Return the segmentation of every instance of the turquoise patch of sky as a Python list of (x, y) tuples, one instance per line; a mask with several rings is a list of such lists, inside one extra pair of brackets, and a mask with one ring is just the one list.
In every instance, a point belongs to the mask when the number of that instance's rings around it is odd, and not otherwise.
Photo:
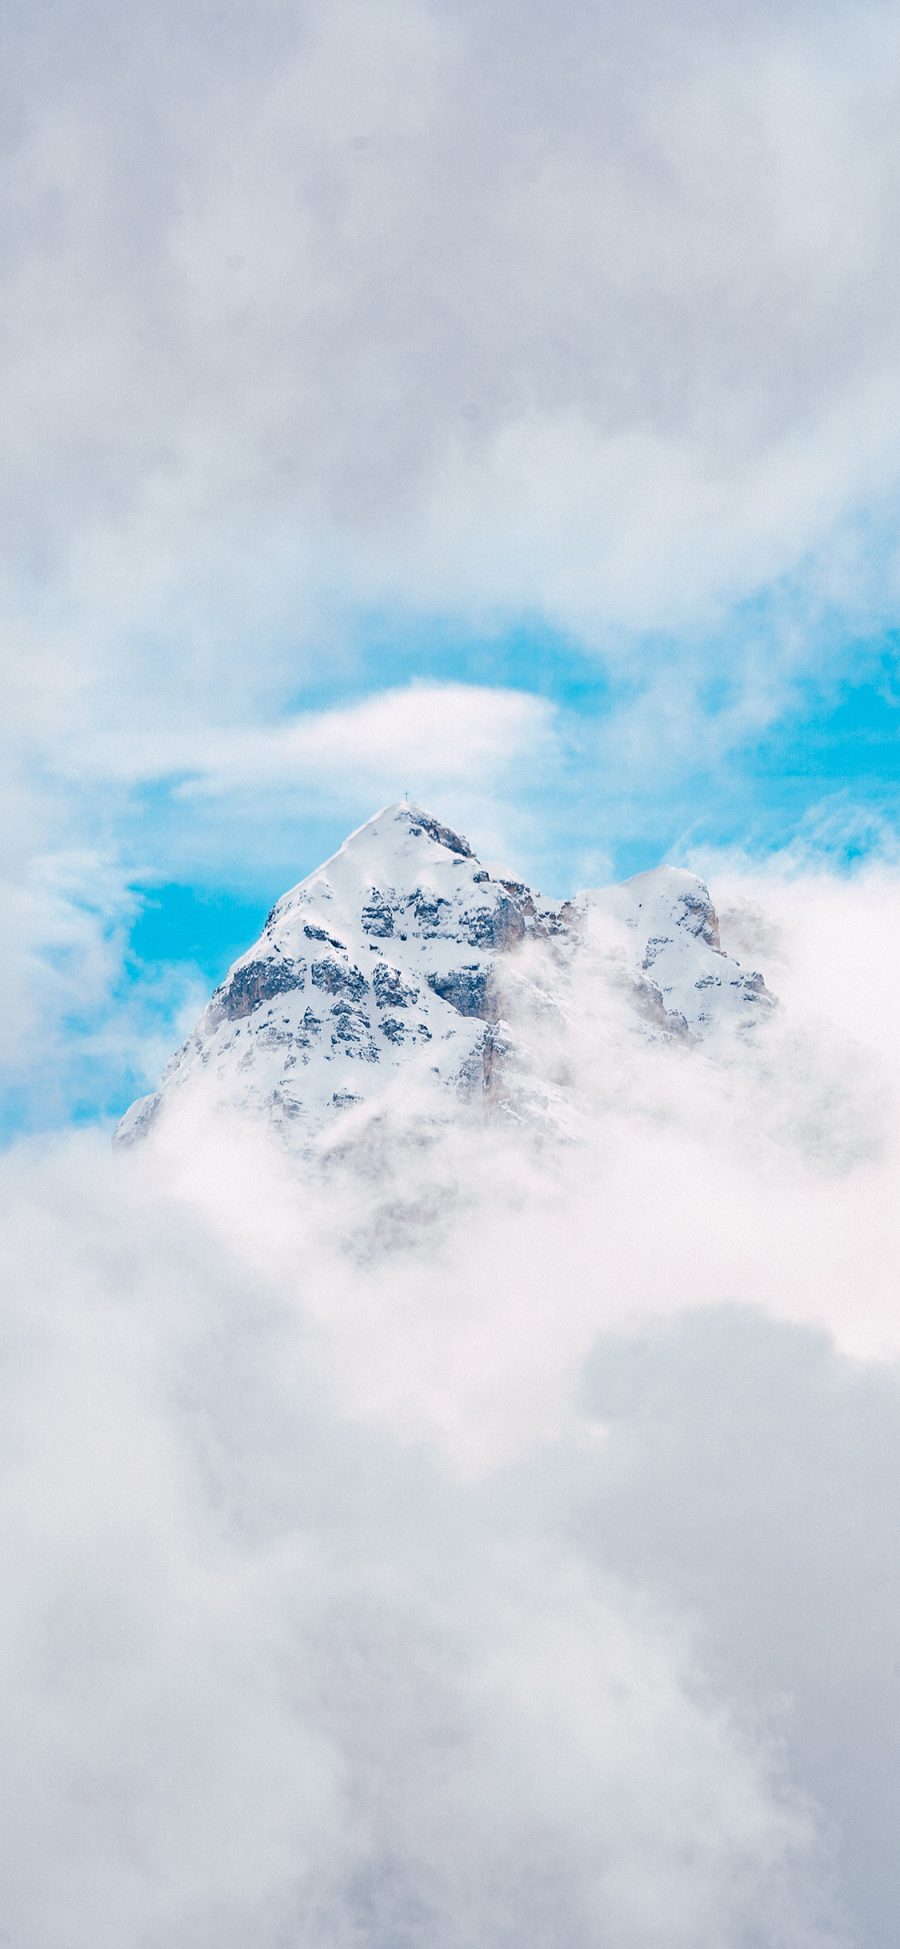
[(130, 951), (133, 978), (145, 968), (168, 962), (182, 962), (194, 965), (212, 986), (231, 963), (259, 934), (271, 903), (262, 892), (256, 899), (220, 887), (208, 888), (173, 882), (137, 888), (141, 906), (131, 932)]

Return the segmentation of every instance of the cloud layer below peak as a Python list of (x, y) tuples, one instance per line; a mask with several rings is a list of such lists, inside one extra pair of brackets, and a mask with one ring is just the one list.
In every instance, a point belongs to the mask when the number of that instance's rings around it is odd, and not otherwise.
[(898, 1333), (894, 1307), (900, 1087), (891, 1039), (894, 972), (880, 945), (898, 936), (896, 875), (741, 874), (719, 862), (723, 941), (765, 971), (783, 1002), (767, 1036), (707, 1054), (610, 1036), (586, 1008), (569, 1023), (567, 1054), (596, 1110), (591, 1142), (556, 1152), (461, 1111), (428, 1143), (298, 1172), (261, 1129), (206, 1119), (123, 1156), (92, 1132), (14, 1146), (1, 1163), (7, 1327), (0, 1383), (7, 1453), (0, 1507), (7, 1575), (0, 1604), (4, 1764), (12, 1787), (2, 1839), (3, 1926), (29, 1949), (112, 1949), (139, 1932), (150, 1949), (269, 1948), (298, 1933), (311, 1949), (424, 1942), (445, 1949), (589, 1949), (605, 1931), (626, 1948), (891, 1949), (899, 1891), (893, 1834), (900, 1790), (896, 1713)]

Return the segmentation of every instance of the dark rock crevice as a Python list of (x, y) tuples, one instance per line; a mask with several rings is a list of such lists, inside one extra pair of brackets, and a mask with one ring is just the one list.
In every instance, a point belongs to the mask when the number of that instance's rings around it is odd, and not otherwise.
[(500, 1015), (495, 981), (492, 969), (477, 965), (469, 965), (439, 974), (430, 974), (427, 978), (431, 990), (463, 1016), (474, 1017), (487, 1021), (496, 1021)]

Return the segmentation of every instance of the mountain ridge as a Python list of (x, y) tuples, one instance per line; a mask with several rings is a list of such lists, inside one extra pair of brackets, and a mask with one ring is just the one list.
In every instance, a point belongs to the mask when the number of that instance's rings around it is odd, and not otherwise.
[(349, 835), (333, 856), (277, 899), (256, 942), (232, 964), (187, 1040), (173, 1056), (157, 1092), (134, 1103), (116, 1129), (119, 1143), (141, 1137), (174, 1099), (192, 1094), (217, 1107), (264, 1115), (301, 1144), (325, 1134), (340, 1110), (380, 1107), (398, 1079), (420, 1091), (460, 1093), (515, 1115), (513, 1076), (521, 1105), (524, 1072), (544, 1114), (558, 1086), (542, 1070), (541, 1049), (572, 1004), (574, 968), (628, 997), (630, 1030), (655, 1038), (699, 1043), (727, 1025), (742, 1033), (774, 1003), (761, 974), (744, 970), (721, 949), (718, 918), (705, 882), (682, 868), (659, 867), (616, 886), (549, 901), (522, 881), (488, 871), (464, 837), (412, 802), (389, 804)]

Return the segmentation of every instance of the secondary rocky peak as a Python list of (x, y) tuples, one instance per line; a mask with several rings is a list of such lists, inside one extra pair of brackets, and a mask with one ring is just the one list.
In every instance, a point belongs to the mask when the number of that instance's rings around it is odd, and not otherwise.
[(623, 883), (620, 890), (624, 912), (631, 907), (630, 924), (640, 926), (642, 916), (651, 924), (670, 925), (702, 938), (708, 946), (718, 950), (720, 945), (718, 917), (706, 885), (700, 878), (683, 869), (665, 866), (636, 875)]

